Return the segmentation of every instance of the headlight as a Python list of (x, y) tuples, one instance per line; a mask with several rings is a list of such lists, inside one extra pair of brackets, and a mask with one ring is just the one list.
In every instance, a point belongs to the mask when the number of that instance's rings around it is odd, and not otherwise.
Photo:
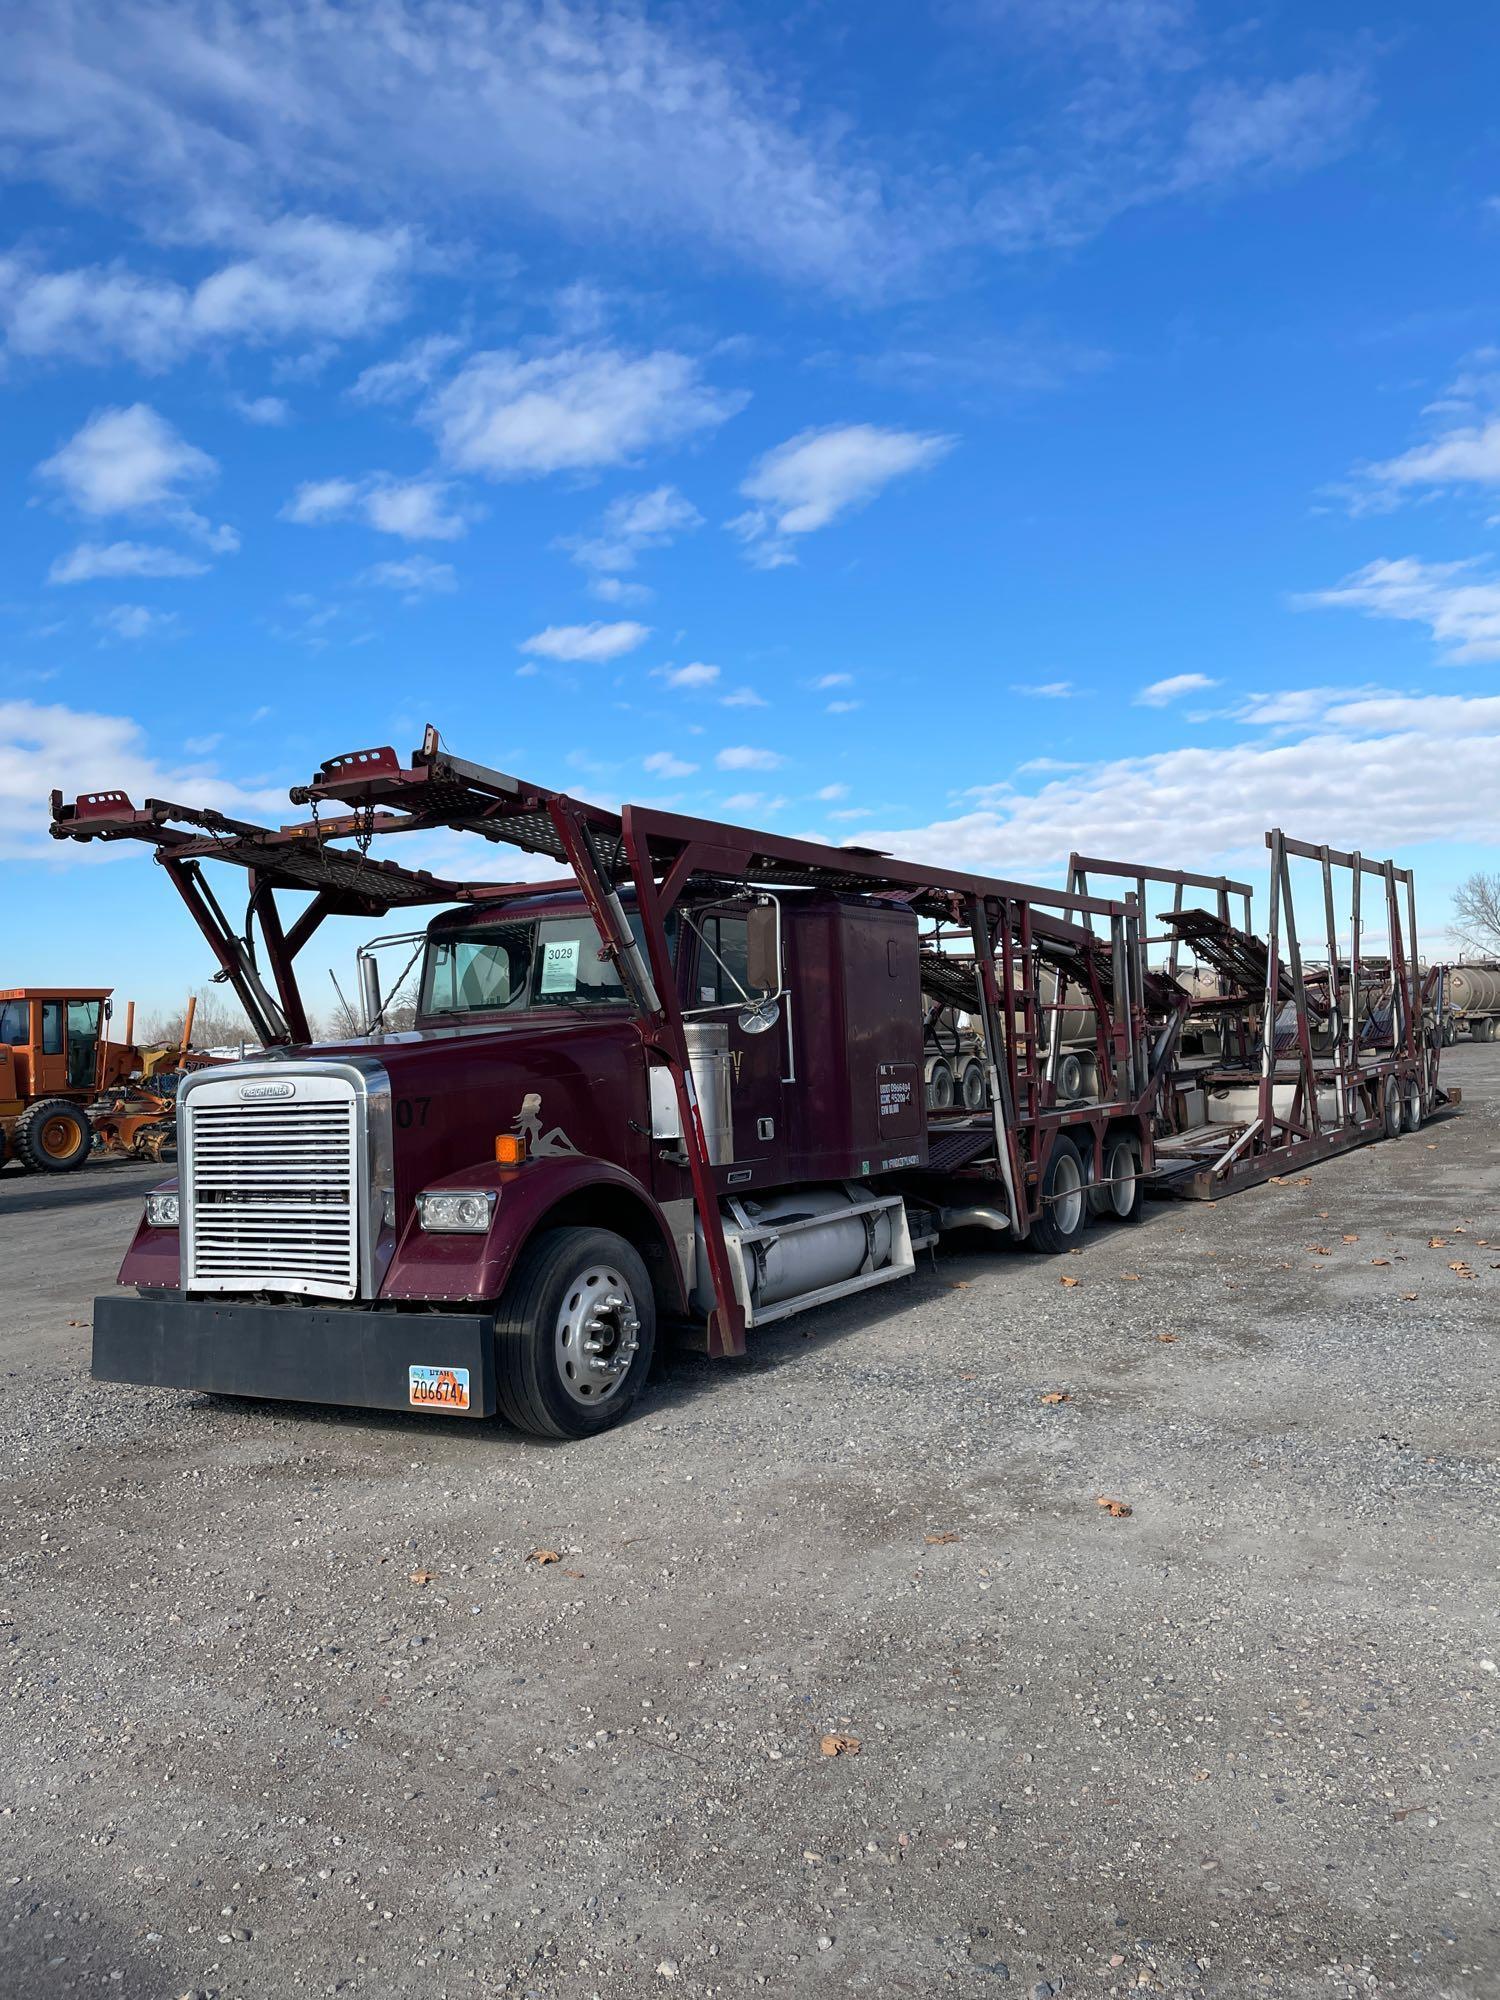
[(145, 1216), (148, 1226), (160, 1228), (176, 1228), (179, 1224), (179, 1194), (175, 1192), (148, 1194), (145, 1201)]
[(496, 1197), (494, 1191), (432, 1192), (418, 1194), (417, 1201), (419, 1224), (424, 1231), (436, 1233), (484, 1233), (488, 1230)]

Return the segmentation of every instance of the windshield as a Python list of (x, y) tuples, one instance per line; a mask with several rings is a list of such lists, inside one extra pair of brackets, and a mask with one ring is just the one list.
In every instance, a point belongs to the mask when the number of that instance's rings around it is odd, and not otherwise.
[[(446, 1016), (621, 1001), (626, 997), (613, 962), (601, 956), (601, 939), (588, 913), (571, 916), (489, 925), (469, 931), (448, 931), (428, 941), (422, 977), (421, 1013), (425, 1016)], [(638, 944), (642, 939), (637, 915), (629, 919)]]

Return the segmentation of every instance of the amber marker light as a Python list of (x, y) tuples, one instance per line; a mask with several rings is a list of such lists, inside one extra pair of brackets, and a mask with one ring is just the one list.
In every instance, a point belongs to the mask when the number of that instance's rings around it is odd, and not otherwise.
[(521, 1163), (525, 1157), (525, 1146), (523, 1138), (514, 1134), (496, 1135), (495, 1144), (495, 1158), (498, 1164), (513, 1165)]

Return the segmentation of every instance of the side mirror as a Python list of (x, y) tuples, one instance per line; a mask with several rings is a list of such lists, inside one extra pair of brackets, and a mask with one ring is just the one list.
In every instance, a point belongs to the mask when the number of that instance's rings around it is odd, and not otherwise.
[(738, 1027), (747, 1034), (756, 1035), (767, 1031), (776, 1025), (780, 1017), (780, 1008), (778, 1003), (770, 994), (741, 1008), (737, 1018)]
[(746, 976), (748, 985), (766, 994), (778, 993), (782, 986), (779, 944), (780, 914), (778, 905), (773, 901), (755, 904), (748, 913)]

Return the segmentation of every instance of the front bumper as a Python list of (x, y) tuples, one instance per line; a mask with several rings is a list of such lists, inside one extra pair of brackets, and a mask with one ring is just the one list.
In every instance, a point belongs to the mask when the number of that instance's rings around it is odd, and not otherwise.
[(94, 1379), (260, 1398), (476, 1417), (489, 1417), (495, 1410), (492, 1322), (486, 1315), (278, 1306), (113, 1293), (95, 1300), (91, 1375)]

